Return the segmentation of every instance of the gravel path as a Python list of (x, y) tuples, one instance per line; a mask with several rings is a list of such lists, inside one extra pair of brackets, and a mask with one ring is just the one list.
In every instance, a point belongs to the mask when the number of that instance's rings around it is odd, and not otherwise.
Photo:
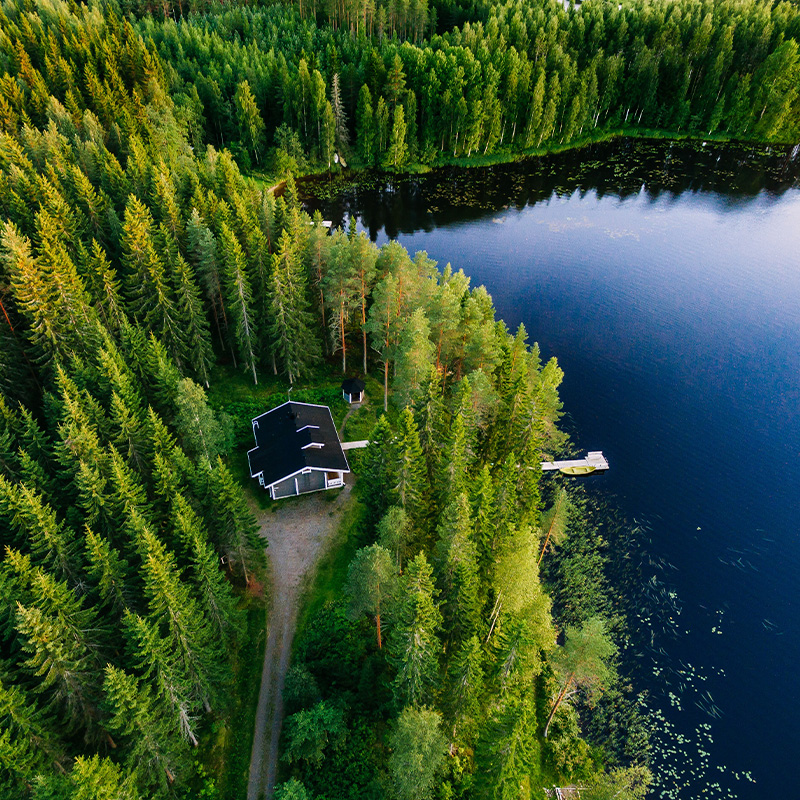
[(260, 535), (267, 540), (271, 575), (272, 601), (255, 725), (247, 795), (247, 800), (271, 800), (277, 771), (278, 751), (283, 714), (282, 694), (297, 618), (298, 607), (304, 580), (310, 574), (337, 526), (342, 508), (350, 494), (351, 487), (348, 483), (333, 501), (322, 492), (287, 501), (275, 511), (254, 508), (260, 527)]

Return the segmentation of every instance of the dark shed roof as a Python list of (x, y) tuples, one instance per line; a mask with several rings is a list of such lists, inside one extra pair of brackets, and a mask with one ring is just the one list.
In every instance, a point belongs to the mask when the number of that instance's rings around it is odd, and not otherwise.
[(269, 486), (306, 468), (324, 470), (349, 472), (349, 465), (342, 449), (330, 410), (327, 406), (288, 402), (252, 420), (256, 447), (248, 452), (251, 476), (256, 477), (262, 472), (265, 486)]
[(349, 395), (358, 394), (364, 391), (366, 383), (359, 378), (348, 378), (343, 381), (341, 387), (343, 391)]

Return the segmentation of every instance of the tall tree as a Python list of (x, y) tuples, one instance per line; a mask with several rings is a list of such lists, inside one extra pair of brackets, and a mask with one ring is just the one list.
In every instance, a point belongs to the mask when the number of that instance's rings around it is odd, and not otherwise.
[(436, 779), (444, 767), (447, 749), (447, 741), (440, 729), (441, 717), (439, 713), (430, 708), (405, 707), (398, 718), (395, 730), (390, 734), (389, 743), (392, 751), (388, 761), (389, 772), (392, 780), (393, 796), (399, 800), (425, 800), (432, 797)]
[(291, 383), (310, 372), (319, 356), (319, 342), (313, 331), (313, 318), (309, 310), (306, 282), (294, 246), (285, 230), (280, 239), (278, 250), (273, 257), (272, 274), (270, 285), (270, 301), (272, 312), (272, 323), (271, 330), (274, 348)]
[(244, 80), (237, 85), (234, 100), (237, 121), (242, 139), (246, 143), (249, 150), (255, 158), (256, 163), (260, 163), (264, 137), (265, 125), (248, 81)]
[[(603, 618), (598, 616), (588, 619), (580, 628), (567, 627), (564, 647), (559, 650), (555, 662), (562, 676), (561, 686), (551, 708), (544, 730), (544, 737), (547, 738), (551, 722), (560, 705), (570, 694), (579, 689), (590, 691), (601, 689), (609, 680), (611, 673), (609, 661), (616, 651), (616, 647), (609, 638)], [(574, 691), (569, 692), (574, 685)]]
[(382, 648), (381, 622), (382, 606), (384, 610), (395, 594), (395, 569), (389, 552), (378, 543), (359, 549), (349, 565), (345, 592), (350, 596), (350, 613), (357, 617), (367, 612), (373, 615), (375, 619), (378, 649)]
[(223, 271), (228, 310), (232, 318), (235, 338), (239, 355), (244, 367), (252, 372), (254, 383), (258, 383), (256, 368), (256, 348), (257, 334), (252, 307), (252, 294), (243, 251), (241, 245), (233, 232), (225, 222), (221, 222), (219, 228), (220, 243), (223, 257)]
[(396, 672), (392, 685), (395, 700), (401, 705), (410, 705), (418, 708), (431, 700), (438, 680), (441, 645), (439, 638), (442, 618), (436, 603), (436, 590), (434, 586), (432, 570), (424, 554), (420, 552), (408, 565), (400, 586), (400, 601), (388, 640), (388, 658)]

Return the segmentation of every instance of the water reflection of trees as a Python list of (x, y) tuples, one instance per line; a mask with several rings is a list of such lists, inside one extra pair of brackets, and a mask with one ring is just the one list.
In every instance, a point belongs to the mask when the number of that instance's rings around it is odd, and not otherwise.
[[(302, 182), (310, 211), (318, 209), (336, 225), (346, 224), (350, 215), (357, 215), (374, 240), (382, 228), (391, 239), (400, 234), (473, 222), (512, 207), (519, 209), (553, 198), (593, 193), (599, 198), (610, 196), (623, 199), (644, 193), (652, 202), (668, 193), (676, 197), (685, 192), (714, 193), (725, 196), (725, 208), (741, 207), (757, 198), (778, 198), (788, 189), (800, 186), (800, 155), (798, 148), (752, 147), (746, 145), (623, 139), (516, 163), (468, 169), (448, 167), (420, 176), (394, 176), (367, 172), (355, 186), (315, 179)], [(329, 200), (313, 196), (323, 188)]]

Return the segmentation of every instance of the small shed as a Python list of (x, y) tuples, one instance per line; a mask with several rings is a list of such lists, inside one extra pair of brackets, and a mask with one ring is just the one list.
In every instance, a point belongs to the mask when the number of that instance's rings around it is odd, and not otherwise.
[(344, 473), (349, 473), (350, 469), (336, 430), (330, 410), (327, 406), (293, 402), (288, 402), (253, 419), (252, 423), (256, 447), (247, 452), (251, 477), (258, 479), (261, 486), (275, 499), (344, 486)]
[(344, 400), (349, 403), (359, 403), (363, 401), (365, 386), (365, 382), (357, 378), (348, 378), (343, 381), (341, 386), (343, 394)]

